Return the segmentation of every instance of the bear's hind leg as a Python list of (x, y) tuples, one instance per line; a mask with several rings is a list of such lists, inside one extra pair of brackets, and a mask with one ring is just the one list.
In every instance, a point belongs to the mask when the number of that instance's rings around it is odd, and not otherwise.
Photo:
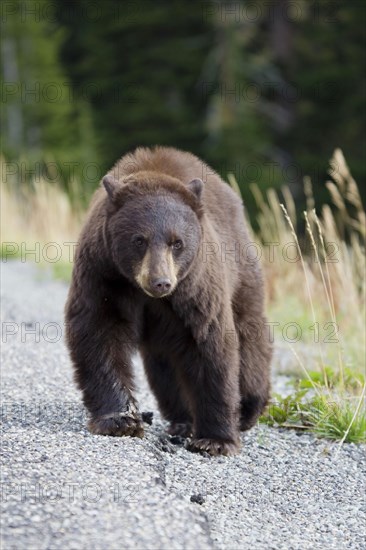
[(272, 349), (266, 329), (264, 319), (262, 323), (256, 323), (248, 324), (244, 333), (242, 333), (239, 340), (240, 346), (239, 350), (240, 356), (240, 391), (241, 395), (240, 410), (240, 429), (243, 431), (247, 430), (254, 426), (258, 418), (262, 413), (268, 401), (270, 392), (270, 362), (272, 354)]
[(159, 408), (164, 418), (170, 422), (170, 426), (167, 431), (171, 435), (179, 435), (183, 437), (187, 437), (191, 435), (192, 429), (192, 419), (187, 407), (184, 403), (182, 394), (179, 386), (174, 367), (167, 359), (144, 348), (141, 351), (145, 370), (150, 386), (158, 402)]

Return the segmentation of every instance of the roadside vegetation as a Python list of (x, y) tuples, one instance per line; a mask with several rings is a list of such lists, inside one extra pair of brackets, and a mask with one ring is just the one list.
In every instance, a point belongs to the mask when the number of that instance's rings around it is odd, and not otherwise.
[(282, 197), (270, 188), (264, 196), (255, 185), (253, 191), (259, 210), (258, 222), (259, 230), (254, 237), (264, 250), (263, 261), (266, 277), (269, 301), (268, 308), (278, 349), (287, 348), (293, 357), (282, 374), (290, 374), (290, 394), (285, 397), (275, 394), (261, 421), (271, 425), (312, 431), (322, 437), (351, 442), (365, 442), (366, 422), (364, 403), (365, 392), (365, 257), (366, 217), (357, 185), (352, 176), (341, 151), (336, 149), (330, 163), (330, 180), (326, 183), (333, 206), (325, 205), (317, 212), (310, 179), (305, 179), (304, 188), (308, 206), (301, 219), (297, 218), (293, 197), (287, 187), (282, 188)]

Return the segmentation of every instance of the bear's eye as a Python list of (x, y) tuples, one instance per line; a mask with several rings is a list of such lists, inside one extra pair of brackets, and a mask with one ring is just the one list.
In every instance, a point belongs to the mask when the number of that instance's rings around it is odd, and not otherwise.
[(173, 242), (172, 247), (176, 250), (180, 250), (183, 246), (183, 244), (181, 240), (177, 239), (177, 240)]
[(136, 247), (140, 247), (144, 246), (145, 242), (145, 241), (144, 237), (138, 236), (133, 239), (133, 241)]

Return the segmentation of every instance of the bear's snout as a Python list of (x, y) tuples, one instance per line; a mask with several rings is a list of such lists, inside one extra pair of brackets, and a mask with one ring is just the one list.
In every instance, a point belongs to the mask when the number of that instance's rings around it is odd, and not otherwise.
[(167, 278), (155, 278), (157, 279), (152, 279), (150, 282), (150, 288), (152, 292), (153, 293), (158, 297), (163, 296), (170, 292), (172, 285), (171, 281)]
[(144, 292), (148, 295), (155, 298), (160, 298), (168, 295), (173, 291), (177, 283), (177, 275), (178, 269), (174, 262), (170, 248), (164, 247), (165, 248), (147, 250), (138, 272), (135, 277), (137, 282)]

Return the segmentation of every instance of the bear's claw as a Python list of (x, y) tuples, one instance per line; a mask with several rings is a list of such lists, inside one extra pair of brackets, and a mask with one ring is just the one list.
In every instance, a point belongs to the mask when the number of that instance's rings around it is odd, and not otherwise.
[(179, 436), (184, 438), (191, 437), (192, 433), (192, 424), (190, 423), (180, 423), (172, 422), (168, 428), (167, 431), (169, 435), (174, 436)]
[(218, 456), (222, 455), (227, 456), (232, 456), (239, 453), (240, 447), (240, 443), (230, 440), (199, 439), (192, 439), (187, 446), (187, 449), (192, 452), (206, 452), (213, 456)]
[(144, 429), (141, 417), (137, 412), (132, 412), (130, 409), (125, 412), (114, 413), (91, 419), (88, 424), (88, 428), (90, 432), (96, 435), (123, 436), (139, 437), (142, 438), (144, 434)]

